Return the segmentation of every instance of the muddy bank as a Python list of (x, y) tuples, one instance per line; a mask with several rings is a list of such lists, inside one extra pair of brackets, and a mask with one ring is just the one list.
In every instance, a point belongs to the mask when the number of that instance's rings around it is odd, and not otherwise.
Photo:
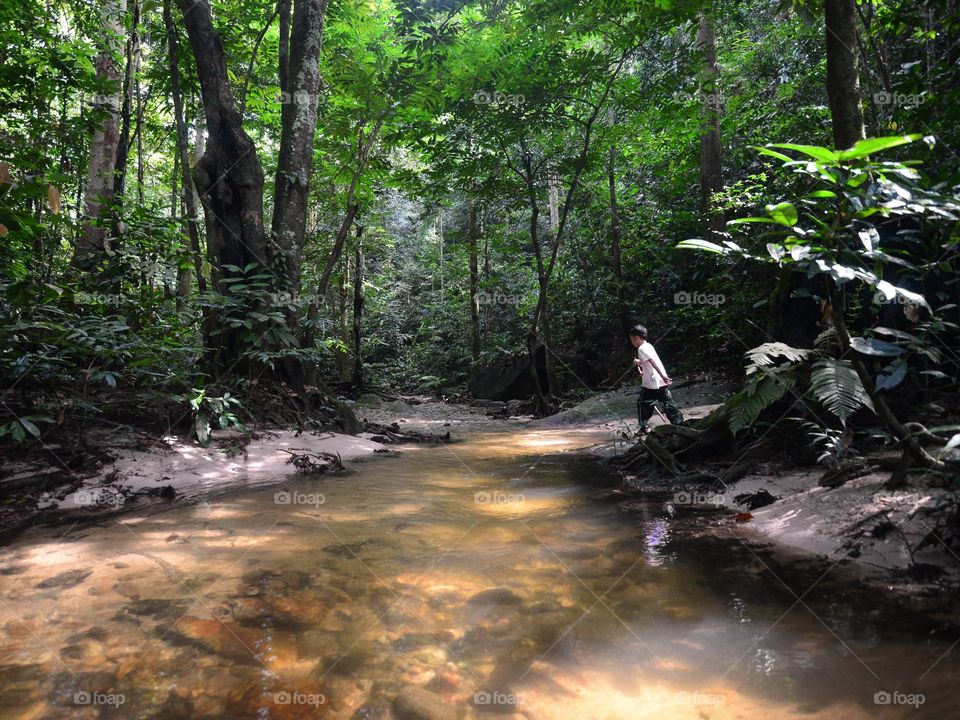
[[(700, 526), (758, 545), (778, 548), (785, 558), (817, 557), (828, 566), (846, 566), (877, 585), (911, 593), (932, 594), (951, 591), (960, 585), (960, 552), (938, 526), (940, 508), (957, 502), (957, 492), (949, 487), (931, 487), (930, 479), (921, 471), (904, 473), (897, 466), (897, 452), (886, 450), (867, 455), (847, 473), (829, 473), (827, 468), (813, 463), (798, 464), (787, 446), (809, 442), (800, 431), (778, 444), (770, 440), (757, 451), (740, 448), (714, 462), (686, 465), (683, 474), (644, 462), (620, 464), (625, 492), (666, 502), (676, 516), (694, 516)], [(590, 400), (572, 410), (544, 421), (546, 425), (588, 425), (607, 429), (610, 440), (586, 450), (607, 463), (630, 452), (638, 440), (631, 437), (637, 421), (630, 422), (630, 388)], [(673, 393), (688, 419), (704, 418), (726, 398), (725, 387), (696, 385), (678, 389)], [(737, 479), (726, 483), (690, 483), (677, 479), (697, 473), (719, 475), (739, 462), (750, 465)], [(665, 424), (655, 415), (653, 439), (660, 437), (656, 428)], [(892, 473), (899, 473), (898, 489), (890, 489)]]

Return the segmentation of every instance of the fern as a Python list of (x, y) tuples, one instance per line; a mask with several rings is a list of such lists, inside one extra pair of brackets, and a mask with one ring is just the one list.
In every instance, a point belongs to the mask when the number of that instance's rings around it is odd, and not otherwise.
[(844, 425), (849, 417), (862, 407), (866, 407), (873, 411), (873, 405), (849, 361), (824, 358), (814, 364), (811, 379), (811, 390), (815, 398)]
[(792, 372), (779, 372), (775, 369), (760, 368), (762, 373), (750, 379), (742, 390), (731, 397), (727, 404), (730, 413), (728, 422), (731, 432), (735, 434), (753, 424), (764, 409), (780, 399), (794, 386), (796, 379)]
[(808, 358), (814, 351), (807, 349), (794, 348), (782, 342), (771, 342), (762, 344), (747, 351), (746, 356), (748, 363), (746, 370), (747, 374), (751, 375), (760, 369), (774, 365), (777, 357), (784, 357), (789, 362), (800, 362)]

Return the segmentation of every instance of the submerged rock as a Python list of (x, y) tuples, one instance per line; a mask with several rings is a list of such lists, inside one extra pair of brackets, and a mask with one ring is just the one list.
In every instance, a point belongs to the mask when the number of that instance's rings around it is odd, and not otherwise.
[(414, 686), (406, 686), (397, 695), (393, 706), (394, 712), (398, 720), (457, 720), (458, 714), (454, 708), (433, 692)]
[(493, 588), (476, 594), (469, 598), (467, 602), (473, 605), (519, 605), (523, 602), (521, 598), (509, 589), (505, 588)]
[(257, 655), (257, 646), (259, 635), (238, 627), (229, 628), (223, 623), (216, 620), (202, 619), (188, 616), (180, 619), (172, 627), (158, 626), (156, 632), (170, 643), (193, 646), (242, 664), (260, 664)]
[(72, 570), (60, 573), (57, 575), (37, 583), (34, 587), (38, 589), (50, 589), (52, 588), (65, 589), (77, 586), (93, 573), (91, 570)]

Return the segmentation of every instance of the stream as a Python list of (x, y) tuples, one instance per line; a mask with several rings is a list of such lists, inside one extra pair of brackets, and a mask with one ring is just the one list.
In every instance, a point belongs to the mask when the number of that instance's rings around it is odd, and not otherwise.
[(955, 718), (953, 695), (959, 679), (953, 647), (960, 635), (843, 582), (840, 569), (797, 563), (787, 573), (733, 533), (702, 533), (703, 515), (676, 513), (668, 502), (630, 500), (611, 491), (617, 479), (603, 467), (571, 452), (608, 438), (600, 430), (503, 428), (466, 433), (462, 443), (406, 446), (398, 457), (376, 456), (351, 464), (352, 474), (314, 479), (291, 476), (272, 486), (240, 487), (193, 502), (154, 503), (112, 518), (32, 528), (2, 548), (0, 555), (0, 718), (428, 718), (508, 717), (537, 719), (734, 718)]

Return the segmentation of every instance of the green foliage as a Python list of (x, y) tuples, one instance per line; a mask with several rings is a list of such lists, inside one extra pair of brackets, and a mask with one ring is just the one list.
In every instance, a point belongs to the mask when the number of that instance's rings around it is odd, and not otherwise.
[(847, 360), (830, 358), (822, 358), (813, 364), (810, 383), (811, 394), (845, 425), (848, 418), (861, 408), (873, 409), (873, 404), (855, 371)]
[(779, 400), (795, 386), (796, 379), (793, 374), (775, 368), (771, 369), (763, 368), (746, 382), (743, 389), (730, 398), (725, 405), (729, 412), (729, 425), (732, 433), (736, 434), (750, 427), (758, 418), (763, 410)]

